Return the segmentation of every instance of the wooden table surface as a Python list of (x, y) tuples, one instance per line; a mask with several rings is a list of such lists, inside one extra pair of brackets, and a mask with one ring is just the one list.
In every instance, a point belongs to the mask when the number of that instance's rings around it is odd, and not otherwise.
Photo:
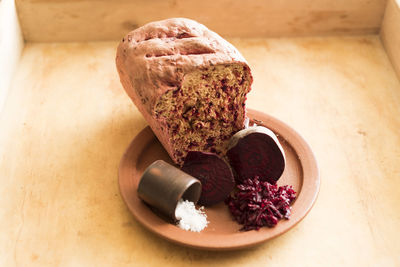
[(222, 252), (199, 251), (172, 244), (147, 231), (132, 217), (120, 196), (117, 179), (118, 164), (125, 149), (136, 134), (146, 126), (146, 122), (131, 102), (121, 87), (114, 64), (116, 42), (92, 43), (27, 44), (24, 51), (3, 111), (0, 115), (0, 266), (181, 266), (268, 266), (400, 266), (400, 83), (393, 70), (378, 36), (243, 40), (231, 40), (248, 60), (254, 74), (253, 90), (248, 96), (248, 107), (270, 114), (292, 126), (307, 140), (314, 152), (320, 166), (321, 188), (317, 202), (307, 217), (288, 233), (256, 247), (242, 251)]

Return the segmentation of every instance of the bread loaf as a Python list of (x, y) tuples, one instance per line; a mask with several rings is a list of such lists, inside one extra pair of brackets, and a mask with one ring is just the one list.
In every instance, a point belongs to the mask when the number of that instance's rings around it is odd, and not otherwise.
[(171, 157), (177, 164), (181, 165), (188, 151), (214, 152), (218, 154), (224, 153), (227, 143), (232, 135), (244, 127), (246, 94), (250, 91), (252, 78), (249, 66), (238, 50), (217, 34), (211, 31), (204, 26), (192, 20), (181, 18), (176, 18), (149, 23), (127, 34), (120, 43), (117, 50), (116, 63), (122, 85), (127, 93), (149, 124), (155, 134)]

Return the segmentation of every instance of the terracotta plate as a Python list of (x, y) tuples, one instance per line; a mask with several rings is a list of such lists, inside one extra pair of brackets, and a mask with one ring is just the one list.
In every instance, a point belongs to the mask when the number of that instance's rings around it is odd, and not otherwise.
[(248, 109), (248, 116), (256, 122), (269, 128), (277, 135), (285, 151), (287, 163), (284, 173), (278, 183), (280, 185), (291, 184), (299, 195), (292, 206), (292, 214), (290, 220), (281, 220), (275, 228), (263, 228), (258, 231), (239, 232), (241, 226), (232, 220), (229, 211), (223, 203), (205, 209), (210, 223), (207, 228), (199, 233), (185, 231), (168, 222), (138, 198), (137, 193), (138, 182), (142, 173), (149, 164), (158, 159), (162, 159), (168, 162), (173, 163), (149, 127), (147, 127), (136, 136), (129, 146), (122, 159), (119, 169), (119, 183), (122, 196), (129, 209), (137, 220), (149, 230), (170, 241), (183, 245), (196, 248), (214, 250), (227, 250), (248, 247), (260, 243), (284, 233), (296, 225), (311, 209), (316, 199), (319, 189), (320, 182), (317, 164), (314, 156), (310, 148), (301, 136), (284, 123), (268, 115)]

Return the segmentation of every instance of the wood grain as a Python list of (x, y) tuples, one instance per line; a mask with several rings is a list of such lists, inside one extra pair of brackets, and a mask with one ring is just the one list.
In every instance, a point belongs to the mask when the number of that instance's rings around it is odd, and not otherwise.
[(17, 5), (24, 36), (27, 41), (45, 42), (103, 40), (119, 40), (128, 32), (151, 21), (174, 17), (185, 17), (197, 20), (225, 37), (256, 37), (289, 36), (346, 34), (377, 33), (380, 27), (387, 0), (339, 0), (335, 1), (323, 0), (274, 0), (266, 1), (250, 0), (246, 1), (228, 0), (215, 1), (211, 0), (198, 1), (194, 0), (177, 0), (155, 1), (135, 0), (131, 1), (121, 0), (110, 1), (96, 0), (76, 0), (72, 1), (58, 0), (17, 0)]
[(275, 39), (231, 39), (249, 62), (254, 74), (254, 85), (248, 99), (248, 106), (271, 115), (289, 124), (305, 138), (315, 153), (321, 171), (321, 190), (315, 206), (302, 222), (285, 234), (250, 250), (216, 253), (183, 248), (163, 240), (144, 229), (131, 215), (122, 200), (118, 188), (117, 171), (122, 154), (134, 136), (147, 125), (127, 96), (119, 83), (114, 61), (117, 43), (27, 44), (3, 111), (0, 115), (0, 228), (0, 266), (186, 266), (280, 266), (398, 266), (400, 262), (400, 206), (400, 135), (400, 84), (378, 36)]
[(396, 2), (395, 0), (389, 0), (386, 9), (384, 17), (381, 28), (380, 35), (385, 48), (390, 59), (396, 71), (399, 78), (400, 78), (400, 2)]

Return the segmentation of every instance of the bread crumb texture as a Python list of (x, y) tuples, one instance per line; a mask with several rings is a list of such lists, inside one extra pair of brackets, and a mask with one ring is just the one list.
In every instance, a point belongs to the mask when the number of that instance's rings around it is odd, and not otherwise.
[(249, 78), (242, 65), (238, 64), (233, 64), (229, 65), (221, 65), (194, 71), (185, 75), (184, 80), (181, 87), (174, 90), (167, 91), (156, 104), (155, 112), (157, 119), (163, 122), (165, 129), (171, 137), (171, 142), (174, 148), (173, 152), (175, 157), (181, 159), (185, 157), (188, 151), (203, 151), (214, 152), (219, 154), (224, 153), (227, 143), (232, 134), (243, 128), (243, 122), (245, 114), (244, 110), (247, 91), (249, 87)]

